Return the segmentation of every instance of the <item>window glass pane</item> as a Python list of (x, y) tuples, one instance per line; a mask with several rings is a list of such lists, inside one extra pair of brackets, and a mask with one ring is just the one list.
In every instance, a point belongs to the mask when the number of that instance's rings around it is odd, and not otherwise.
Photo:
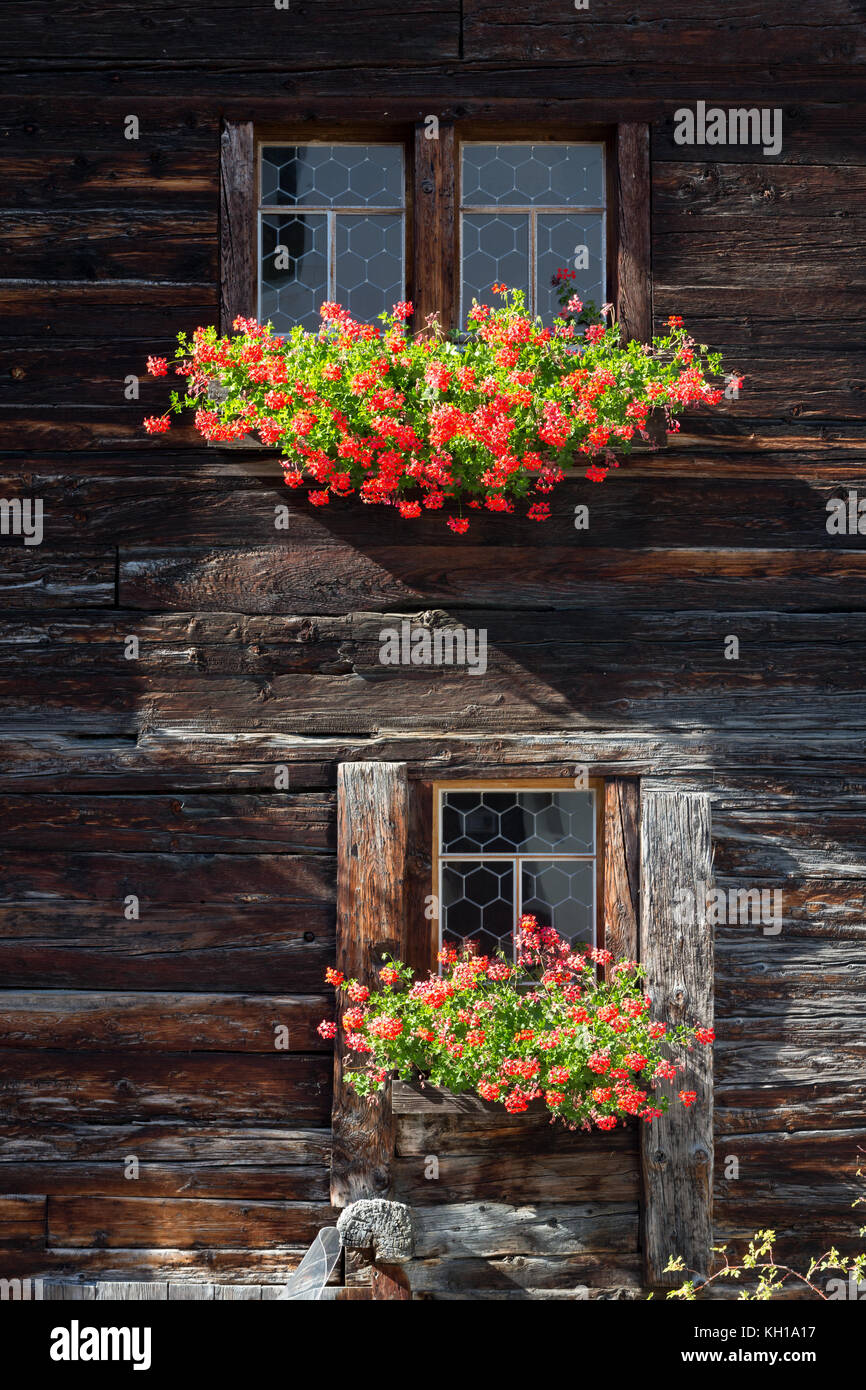
[(593, 854), (595, 812), (593, 792), (545, 790), (522, 792), (515, 790), (501, 792), (485, 791), (447, 792), (443, 794), (441, 853), (562, 854)]
[(376, 144), (372, 145), (307, 145), (263, 147), (261, 165), (261, 204), (318, 207), (404, 207), (403, 147), (398, 144)]
[(600, 309), (605, 297), (604, 214), (582, 214), (575, 216), (539, 214), (537, 220), (536, 273), (536, 311), (549, 322), (561, 309), (553, 281), (559, 268), (574, 269), (576, 278), (569, 280), (569, 289), (585, 303), (592, 301)]
[(271, 321), (278, 332), (285, 332), (298, 323), (309, 329), (317, 329), (320, 323), (318, 307), (327, 297), (327, 219), (325, 215), (263, 216), (261, 222), (260, 277), (260, 314), (263, 321)]
[(493, 283), (502, 282), (514, 289), (520, 289), (529, 296), (529, 222), (527, 217), (519, 214), (465, 214), (462, 219), (462, 319), (463, 323), (474, 297), (481, 303), (498, 306), (502, 302), (490, 292)]
[(496, 206), (599, 207), (604, 206), (604, 177), (603, 146), (599, 144), (544, 143), (535, 144), (463, 144), (462, 149), (462, 206)]
[(404, 297), (403, 256), (403, 220), (401, 215), (339, 215), (336, 220), (336, 277), (335, 298), (359, 320), (370, 321)]
[(593, 915), (595, 866), (593, 861), (522, 861), (521, 866), (521, 912), (534, 914), (542, 924), (552, 925), (561, 936), (573, 942), (590, 943), (593, 939)]
[(500, 948), (509, 959), (513, 952), (512, 936), (515, 922), (514, 883), (514, 868), (511, 862), (495, 863), (454, 862), (443, 865), (441, 923), (442, 939), (457, 944), (470, 940), (477, 943), (480, 954), (493, 955)]

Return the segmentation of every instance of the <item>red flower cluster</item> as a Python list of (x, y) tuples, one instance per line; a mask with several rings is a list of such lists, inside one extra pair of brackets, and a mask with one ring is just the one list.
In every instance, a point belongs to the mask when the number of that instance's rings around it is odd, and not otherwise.
[[(565, 477), (561, 464), (583, 460), (589, 480), (600, 482), (643, 431), (651, 409), (664, 408), (669, 421), (689, 405), (718, 403), (723, 393), (704, 376), (719, 373), (722, 361), (687, 338), (681, 320), (670, 319), (671, 333), (647, 346), (621, 343), (618, 326), (604, 314), (581, 334), (573, 317), (584, 307), (573, 294), (552, 329), (526, 314), (522, 294), (499, 284), (492, 287), (503, 303), (497, 309), (475, 304), (468, 314), (467, 340), (459, 345), (439, 333), (407, 334), (412, 304), (400, 301), (378, 326), (358, 322), (338, 304), (323, 303), (318, 333), (294, 329), (284, 338), (249, 317), (235, 319), (235, 337), (219, 337), (214, 327), (179, 336), (180, 353), (173, 370), (187, 381), (187, 395), (172, 400), (172, 410), (193, 409), (196, 428), (208, 442), (227, 443), (252, 435), (283, 450), (284, 479), (289, 488), (310, 484), (309, 501), (318, 507), (355, 494), (365, 503), (392, 506), (403, 519), (414, 520), (451, 502), (508, 514), (523, 500), (530, 520), (548, 520), (551, 506), (543, 498)], [(169, 429), (168, 414), (148, 417), (143, 425), (150, 434)], [(167, 374), (167, 358), (149, 357), (148, 370), (154, 377)], [(470, 526), (465, 516), (448, 516), (445, 523), (458, 535)]]
[[(616, 961), (605, 948), (575, 947), (529, 914), (521, 918), (515, 942), (515, 963), (478, 953), (476, 945), (445, 946), (439, 955), (446, 973), (415, 981), (409, 968), (395, 961), (379, 970), (380, 990), (371, 990), (330, 970), (327, 978), (353, 1002), (342, 1014), (346, 1049), (368, 1059), (364, 1066), (346, 1072), (349, 1082), (363, 1096), (383, 1087), (390, 1075), (421, 1075), (457, 1091), (472, 1090), (484, 1100), (501, 1102), (510, 1114), (523, 1113), (533, 1101), (543, 1102), (552, 1117), (570, 1126), (608, 1130), (634, 1116), (650, 1123), (666, 1111), (670, 1099), (659, 1087), (676, 1079), (683, 1065), (660, 1051), (663, 1042), (687, 1050), (694, 1038), (708, 1045), (715, 1039), (712, 1028), (676, 1026), (649, 1020), (650, 1002), (639, 986), (644, 972), (634, 961)], [(679, 1098), (687, 1107), (696, 1100), (696, 1092), (682, 1090)], [(334, 1036), (335, 1024), (326, 1021), (319, 1030), (325, 1038)], [(607, 980), (596, 977), (597, 966), (607, 967)]]

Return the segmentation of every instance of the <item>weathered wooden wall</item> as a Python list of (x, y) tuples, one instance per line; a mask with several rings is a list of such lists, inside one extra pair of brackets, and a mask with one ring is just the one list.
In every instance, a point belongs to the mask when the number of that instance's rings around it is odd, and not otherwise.
[[(328, 1214), (331, 1057), (313, 1030), (324, 1006), (320, 976), (334, 949), (336, 762), (360, 757), (404, 760), (421, 771), (560, 770), (571, 762), (712, 791), (718, 881), (784, 889), (783, 931), (730, 925), (717, 930), (716, 1213), (720, 1238), (774, 1224), (797, 1250), (844, 1237), (858, 1142), (864, 1142), (862, 1009), (866, 923), (864, 672), (866, 557), (861, 538), (827, 536), (825, 502), (864, 481), (863, 307), (866, 176), (863, 3), (672, 4), (649, 18), (618, 0), (577, 13), (570, 4), (493, 5), (487, 0), (260, 5), (157, 0), (145, 9), (128, 3), (9, 6), (0, 67), (0, 284), (2, 497), (43, 497), (46, 534), (41, 547), (3, 536), (0, 763), (0, 959), (5, 989), (0, 1056), (2, 1272), (277, 1281)], [(544, 528), (488, 517), (461, 542), (432, 519), (401, 527), (369, 508), (314, 513), (257, 456), (200, 447), (189, 431), (148, 439), (139, 419), (163, 405), (165, 384), (143, 382), (140, 402), (124, 400), (124, 378), (218, 310), (218, 167), (221, 118), (315, 118), (342, 100), (364, 115), (509, 116), (517, 92), (533, 119), (651, 122), (654, 322), (675, 311), (747, 376), (745, 394), (711, 420), (691, 419), (671, 449), (632, 462), (600, 488), (569, 482)], [(382, 615), (435, 611), (489, 632), (488, 674), (382, 668), (376, 657)], [(673, 110), (699, 100), (783, 108), (784, 151), (684, 149), (673, 142)], [(290, 535), (273, 528), (275, 504), (292, 506)], [(590, 530), (573, 530), (576, 502), (591, 503)], [(126, 114), (139, 116), (140, 140), (122, 138)], [(726, 635), (740, 636), (740, 660), (724, 660)], [(140, 896), (139, 920), (123, 917), (128, 894)], [(124, 659), (126, 636), (139, 637), (140, 658)], [(275, 1049), (275, 1025), (288, 1027), (289, 1050)], [(123, 1177), (128, 1155), (141, 1160), (138, 1180)]]

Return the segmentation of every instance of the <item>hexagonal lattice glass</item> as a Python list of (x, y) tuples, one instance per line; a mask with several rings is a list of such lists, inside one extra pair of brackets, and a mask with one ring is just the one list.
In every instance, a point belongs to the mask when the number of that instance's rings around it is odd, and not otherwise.
[(470, 940), (477, 943), (479, 953), (492, 955), (501, 949), (508, 958), (513, 953), (512, 940), (515, 918), (514, 881), (512, 863), (459, 861), (442, 865), (442, 939), (462, 943)]
[(336, 219), (336, 274), (335, 297), (357, 318), (365, 321), (373, 319), (401, 298), (403, 282), (402, 263), (403, 229), (401, 216), (380, 215), (372, 216), (344, 215)]
[(585, 302), (593, 301), (599, 310), (605, 298), (604, 231), (603, 214), (584, 213), (579, 215), (539, 214), (536, 223), (536, 311), (549, 322), (561, 308), (553, 281), (559, 268), (574, 269), (576, 279), (569, 279), (569, 288)]
[(285, 206), (306, 207), (401, 208), (404, 203), (403, 147), (398, 144), (350, 145), (310, 144), (306, 145), (267, 145), (262, 147), (260, 173), (260, 202), (263, 207)]
[(398, 144), (350, 145), (268, 145), (261, 146), (260, 187), (259, 317), (284, 333), (298, 324), (311, 331), (320, 326), (319, 307), (324, 300), (339, 300), (357, 319), (370, 320), (405, 296), (405, 183), (403, 146)]
[(550, 323), (561, 308), (552, 281), (561, 267), (578, 272), (570, 284), (585, 302), (592, 299), (599, 308), (606, 298), (605, 241), (605, 164), (603, 143), (465, 143), (461, 148), (461, 322), (465, 322), (473, 298), (488, 306), (498, 302), (492, 295), (492, 284), (499, 281), (524, 292), (530, 313)]
[(260, 278), (260, 315), (263, 321), (270, 320), (278, 331), (285, 332), (297, 323), (310, 330), (319, 326), (318, 306), (327, 295), (328, 277), (328, 237), (327, 220), (324, 215), (305, 214), (296, 216), (263, 216), (261, 220)]
[(578, 943), (591, 943), (594, 938), (595, 865), (593, 860), (523, 861), (520, 866), (521, 884), (521, 912), (534, 914), (540, 922), (551, 925), (562, 937)]
[(597, 207), (604, 205), (604, 153), (602, 144), (545, 142), (536, 144), (486, 143), (465, 143), (461, 150), (462, 202), (464, 207), (498, 205), (502, 206)]
[(492, 306), (501, 302), (492, 292), (492, 285), (500, 281), (529, 295), (529, 221), (521, 215), (487, 214), (483, 215), (465, 214), (462, 219), (462, 257), (464, 317), (473, 299)]
[(568, 791), (548, 790), (526, 791), (512, 790), (498, 791), (443, 791), (441, 854), (524, 854), (591, 855), (594, 851), (595, 825), (595, 801), (592, 791)]

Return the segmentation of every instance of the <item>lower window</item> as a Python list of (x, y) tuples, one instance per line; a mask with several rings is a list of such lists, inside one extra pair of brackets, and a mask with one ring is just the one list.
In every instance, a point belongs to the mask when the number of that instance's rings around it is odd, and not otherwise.
[(480, 953), (491, 955), (500, 950), (510, 959), (514, 959), (514, 934), (521, 914), (530, 913), (576, 945), (598, 945), (598, 907), (601, 860), (601, 786), (595, 783), (579, 790), (568, 780), (513, 782), (493, 781), (438, 783), (434, 786), (434, 860), (439, 910), (439, 941), (457, 944), (475, 942)]

